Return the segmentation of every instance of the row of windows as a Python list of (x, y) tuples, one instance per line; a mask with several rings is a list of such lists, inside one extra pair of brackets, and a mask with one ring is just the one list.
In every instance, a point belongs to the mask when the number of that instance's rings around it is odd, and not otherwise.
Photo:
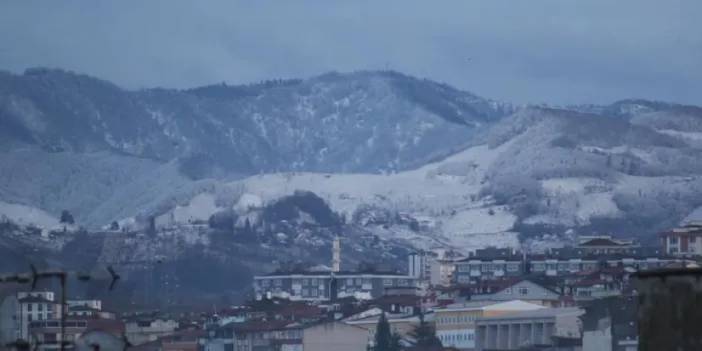
[[(347, 278), (340, 281), (342, 285), (351, 286), (372, 285), (372, 279), (368, 278)], [(298, 284), (304, 286), (316, 286), (327, 283), (325, 280), (316, 278), (312, 278), (308, 279), (295, 279), (291, 282), (296, 285)], [(391, 286), (395, 285), (402, 286), (410, 286), (412, 282), (408, 279), (399, 279), (385, 278), (383, 281), (384, 286)], [(283, 282), (283, 278), (279, 278), (275, 279), (260, 279), (260, 287), (267, 287), (272, 286), (281, 287)]]
[(505, 271), (512, 272), (516, 272), (520, 270), (522, 264), (516, 263), (510, 263), (506, 264), (500, 263), (474, 263), (470, 264), (459, 264), (456, 269), (460, 272), (467, 272), (479, 270), (483, 272)]
[(451, 324), (464, 323), (471, 322), (475, 321), (476, 317), (475, 315), (463, 315), (459, 316), (453, 316), (439, 317), (436, 319), (436, 323), (439, 324)]
[(51, 313), (47, 313), (46, 316), (46, 318), (44, 318), (44, 315), (40, 314), (36, 315), (36, 319), (35, 319), (34, 315), (30, 314), (27, 315), (27, 320), (28, 322), (32, 322), (33, 320), (42, 320), (46, 319), (48, 320), (53, 319), (53, 314)]
[(35, 305), (37, 311), (43, 311), (44, 309), (49, 310), (50, 310), (49, 306), (47, 304), (43, 303), (28, 303), (27, 306), (27, 311), (32, 311), (35, 309)]
[(466, 341), (470, 341), (474, 340), (474, 334), (464, 333), (466, 334), (451, 334), (439, 335), (439, 338), (442, 343), (443, 344), (447, 346), (451, 344), (452, 343)]

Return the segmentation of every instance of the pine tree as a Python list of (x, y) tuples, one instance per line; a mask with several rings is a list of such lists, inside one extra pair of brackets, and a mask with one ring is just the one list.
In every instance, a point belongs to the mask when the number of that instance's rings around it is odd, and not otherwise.
[(74, 219), (72, 214), (67, 210), (63, 210), (61, 213), (60, 219), (60, 223), (70, 224), (74, 224)]
[(388, 322), (384, 312), (381, 315), (376, 327), (375, 341), (373, 351), (400, 351), (400, 339), (399, 335), (391, 332), (390, 326)]
[(426, 348), (441, 347), (442, 345), (441, 341), (436, 337), (435, 329), (433, 325), (425, 321), (423, 314), (419, 314), (420, 322), (410, 334), (411, 337), (415, 340), (413, 344), (415, 346)]

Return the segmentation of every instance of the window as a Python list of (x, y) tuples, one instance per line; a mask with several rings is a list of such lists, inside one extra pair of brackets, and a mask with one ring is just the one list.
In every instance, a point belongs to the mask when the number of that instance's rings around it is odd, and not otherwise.
[(670, 236), (672, 237), (669, 237), (669, 244), (672, 245), (677, 245), (678, 243), (678, 237), (674, 236)]
[(695, 243), (696, 241), (696, 237), (694, 236), (690, 236), (689, 238), (689, 242), (691, 243)]
[(268, 287), (270, 282), (268, 279), (264, 279), (260, 281), (262, 287)]
[(27, 307), (27, 311), (32, 311), (33, 309), (33, 303), (29, 303)]
[(519, 294), (522, 295), (526, 295), (530, 292), (529, 291), (528, 287), (520, 287), (519, 290)]
[(302, 285), (309, 285), (310, 281), (310, 280), (306, 278), (302, 280)]
[(384, 278), (386, 279), (383, 279), (383, 285), (386, 286), (392, 286), (393, 284), (393, 280), (388, 278)]
[(351, 278), (347, 278), (346, 281), (346, 285), (350, 285), (349, 286), (353, 285), (353, 279)]
[(517, 272), (519, 269), (519, 264), (512, 263), (507, 265), (507, 271), (513, 272)]
[(282, 279), (276, 279), (274, 280), (274, 284), (277, 288), (278, 287), (282, 286)]
[(38, 305), (37, 303), (38, 311), (43, 311), (44, 307), (44, 304), (43, 303), (39, 303)]
[(317, 278), (313, 278), (310, 280), (310, 284), (312, 285), (316, 285), (315, 286), (319, 284), (318, 280)]
[(358, 285), (362, 285), (362, 279), (360, 278), (356, 278), (355, 282), (357, 286)]
[(539, 272), (544, 271), (545, 267), (544, 263), (533, 263), (533, 269), (535, 272)]

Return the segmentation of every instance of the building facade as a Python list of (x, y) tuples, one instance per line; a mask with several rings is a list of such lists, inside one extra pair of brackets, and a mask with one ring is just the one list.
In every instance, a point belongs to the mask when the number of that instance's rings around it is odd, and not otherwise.
[(556, 338), (563, 338), (577, 340), (581, 338), (581, 324), (579, 318), (585, 311), (577, 308), (550, 308), (495, 316), (478, 318), (476, 322), (476, 350), (518, 350), (533, 346), (556, 346)]
[(525, 262), (522, 254), (511, 249), (504, 249), (489, 248), (478, 250), (467, 258), (456, 262), (454, 274), (454, 282), (458, 284), (469, 284), (479, 280), (492, 279), (500, 279), (506, 277), (517, 277), (523, 275), (525, 271)]
[(519, 280), (497, 292), (489, 294), (481, 294), (471, 296), (471, 300), (482, 301), (507, 301), (517, 299), (528, 302), (551, 307), (559, 307), (561, 300), (561, 296), (559, 293), (528, 280)]
[(354, 326), (339, 322), (330, 322), (313, 325), (305, 328), (302, 333), (302, 347), (300, 351), (328, 351), (331, 343), (334, 351), (349, 351), (366, 350), (369, 342), (367, 330)]
[(436, 334), (444, 347), (453, 347), (461, 349), (471, 349), (475, 348), (475, 336), (476, 321), (480, 318), (488, 316), (496, 316), (524, 311), (530, 311), (546, 308), (542, 306), (521, 301), (514, 300), (499, 303), (488, 301), (470, 301), (465, 303), (448, 305), (448, 306), (434, 310), (434, 319), (436, 330)]
[(666, 232), (660, 233), (661, 244), (665, 253), (672, 256), (684, 257), (691, 256), (698, 256), (702, 255), (702, 222), (691, 222), (679, 228), (674, 228)]
[(386, 291), (393, 289), (414, 290), (418, 288), (418, 279), (411, 276), (392, 273), (364, 273), (340, 272), (336, 274), (308, 272), (292, 273), (273, 274), (254, 277), (254, 289), (257, 299), (270, 298), (283, 298), (298, 301), (329, 301), (337, 298), (352, 297), (359, 299), (372, 299), (385, 295)]

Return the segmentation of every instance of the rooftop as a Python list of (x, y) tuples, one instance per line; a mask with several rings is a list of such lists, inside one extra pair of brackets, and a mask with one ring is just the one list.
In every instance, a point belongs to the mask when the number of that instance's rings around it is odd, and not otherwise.
[[(405, 277), (409, 278), (413, 278), (405, 274), (394, 271), (342, 271), (338, 272), (334, 272), (333, 275), (341, 278), (349, 276), (373, 276), (375, 275)], [(319, 272), (311, 271), (300, 270), (296, 271), (278, 271), (262, 275), (256, 276), (256, 278), (275, 277), (291, 276), (300, 275), (305, 276), (328, 277), (332, 276), (332, 272)]]
[(18, 302), (23, 303), (47, 303), (58, 304), (57, 302), (38, 296), (28, 296), (18, 299)]
[(518, 319), (526, 319), (549, 318), (567, 315), (574, 315), (579, 316), (584, 314), (584, 310), (574, 307), (569, 307), (565, 308), (547, 308), (537, 309), (506, 314), (497, 316), (483, 317), (477, 319), (477, 323), (484, 322)]

